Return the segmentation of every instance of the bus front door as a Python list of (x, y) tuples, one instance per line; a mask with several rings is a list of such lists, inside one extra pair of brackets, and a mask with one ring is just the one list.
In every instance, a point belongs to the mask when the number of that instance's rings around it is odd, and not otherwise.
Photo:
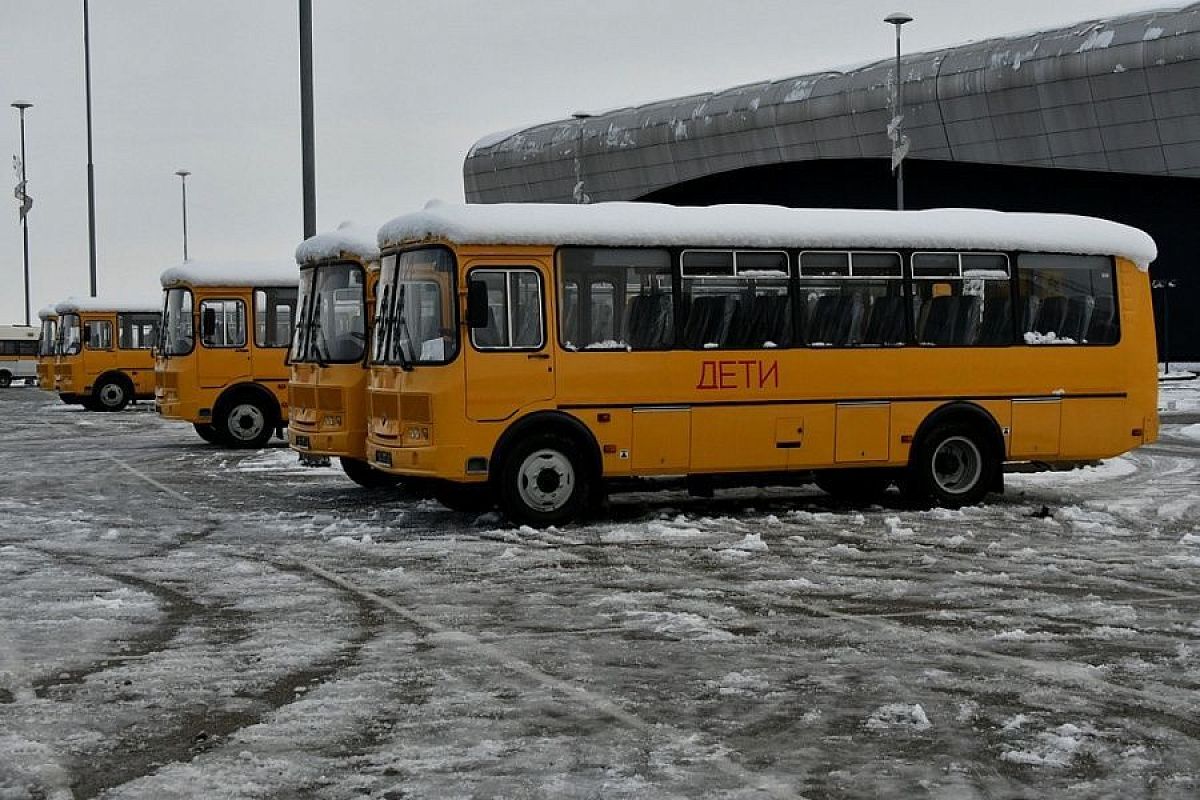
[(554, 362), (545, 314), (546, 276), (542, 270), (531, 266), (490, 266), (470, 269), (467, 280), (484, 284), (487, 289), (487, 326), (469, 329), (469, 340), (466, 347), (467, 417), (476, 421), (505, 421), (529, 405), (552, 399), (555, 391)]

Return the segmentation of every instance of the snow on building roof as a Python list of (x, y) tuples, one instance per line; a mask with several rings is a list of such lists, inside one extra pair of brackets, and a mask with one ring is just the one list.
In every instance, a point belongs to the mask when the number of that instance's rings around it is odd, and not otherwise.
[(191, 260), (170, 267), (161, 273), (161, 283), (164, 288), (181, 285), (212, 287), (217, 286), (271, 286), (296, 287), (299, 282), (299, 270), (293, 261), (247, 262), (237, 262), (197, 261)]
[(296, 262), (301, 265), (306, 265), (348, 257), (364, 262), (378, 261), (379, 257), (375, 230), (347, 222), (343, 222), (335, 231), (322, 233), (307, 239), (298, 246), (295, 254)]
[(97, 312), (145, 313), (156, 313), (161, 311), (162, 301), (160, 294), (123, 294), (113, 293), (94, 297), (71, 297), (58, 303), (54, 308), (57, 314)]
[(917, 211), (799, 209), (761, 205), (723, 205), (704, 207), (680, 207), (647, 203), (614, 202), (585, 205), (527, 203), (454, 205), (432, 202), (421, 211), (397, 217), (380, 228), (378, 239), (381, 250), (413, 240), (440, 239), (457, 243), (531, 245), (569, 244), (631, 247), (656, 246), (791, 248), (859, 247), (866, 248), (939, 248), (1038, 251), (1127, 257), (1145, 271), (1158, 254), (1153, 239), (1143, 231), (1111, 221), (1074, 215), (1004, 212), (979, 209), (940, 209)]
[(57, 318), (57, 312), (54, 305), (50, 305), (40, 309), (38, 312), (39, 319), (44, 320), (54, 319)]

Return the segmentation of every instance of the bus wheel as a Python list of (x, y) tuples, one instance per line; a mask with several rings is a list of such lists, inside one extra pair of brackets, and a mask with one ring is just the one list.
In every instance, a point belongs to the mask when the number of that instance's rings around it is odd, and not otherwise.
[(436, 486), (432, 493), (434, 499), (451, 511), (469, 513), (482, 513), (492, 510), (496, 504), (495, 496), (489, 484), (458, 484), (450, 482), (445, 482)]
[(340, 463), (343, 471), (352, 481), (362, 487), (370, 489), (381, 488), (391, 488), (397, 486), (401, 477), (388, 474), (372, 467), (364, 460), (345, 457), (340, 457)]
[(12, 382), (12, 374), (6, 370), (0, 370), (0, 388), (8, 388)]
[(981, 502), (996, 482), (995, 478), (1001, 466), (999, 459), (988, 442), (974, 426), (957, 423), (951, 423), (934, 428), (924, 437), (910, 462), (905, 482), (905, 495), (918, 502), (932, 501), (935, 505), (954, 508), (975, 504)]
[(499, 493), (503, 511), (513, 521), (538, 526), (556, 525), (576, 519), (586, 511), (590, 494), (589, 479), (579, 455), (580, 447), (564, 437), (550, 433), (526, 437), (512, 449), (501, 469)]
[(868, 505), (881, 502), (893, 478), (887, 471), (875, 469), (852, 469), (827, 470), (817, 471), (813, 480), (820, 489), (838, 501), (852, 505)]
[(235, 448), (262, 448), (268, 443), (276, 427), (275, 414), (263, 401), (256, 397), (246, 394), (231, 399), (217, 416), (214, 425), (224, 443)]
[(108, 377), (95, 387), (93, 395), (93, 403), (98, 410), (115, 412), (123, 410), (129, 404), (131, 392), (126, 383), (117, 377)]
[(205, 441), (211, 444), (220, 444), (221, 442), (219, 434), (215, 427), (211, 424), (207, 423), (192, 423), (197, 434)]

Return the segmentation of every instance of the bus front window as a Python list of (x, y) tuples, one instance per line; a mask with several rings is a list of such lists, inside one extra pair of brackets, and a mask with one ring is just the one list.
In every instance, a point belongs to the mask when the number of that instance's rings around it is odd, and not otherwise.
[(187, 289), (174, 288), (166, 291), (161, 336), (161, 354), (165, 356), (175, 356), (184, 355), (191, 352), (194, 346), (193, 313), (193, 300), (191, 291)]
[(383, 258), (380, 282), (377, 291), (377, 311), (373, 357), (374, 362), (404, 366), (446, 364), (456, 357), (459, 347), (455, 285), (455, 263), (452, 254), (444, 248), (421, 248)]
[(293, 338), (291, 360), (300, 363), (353, 363), (361, 360), (365, 354), (366, 331), (365, 317), (364, 272), (360, 265), (347, 262), (320, 266), (302, 270), (299, 301), (300, 315)]
[(53, 319), (43, 320), (39, 342), (39, 348), (38, 352), (39, 356), (46, 356), (53, 355), (56, 351), (56, 338), (57, 336), (56, 323)]
[(79, 354), (81, 347), (81, 327), (79, 314), (64, 314), (60, 319), (60, 329), (59, 350), (61, 354), (70, 356)]

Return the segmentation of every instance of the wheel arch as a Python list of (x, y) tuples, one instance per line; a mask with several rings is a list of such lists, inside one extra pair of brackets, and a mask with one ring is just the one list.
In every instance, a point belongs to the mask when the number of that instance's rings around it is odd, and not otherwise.
[(1002, 464), (1007, 458), (1006, 442), (1001, 426), (992, 414), (980, 405), (967, 401), (953, 401), (940, 406), (925, 417), (914, 434), (908, 460), (910, 465), (930, 432), (942, 425), (955, 423), (968, 425), (982, 432)]
[(561, 411), (548, 410), (535, 412), (520, 418), (503, 432), (494, 447), (488, 465), (490, 481), (496, 482), (508, 453), (523, 437), (536, 433), (554, 433), (565, 437), (579, 445), (585, 455), (585, 464), (595, 479), (602, 478), (603, 471), (601, 451), (596, 438), (582, 421)]
[(213, 406), (212, 419), (216, 420), (220, 411), (241, 397), (253, 397), (263, 400), (268, 408), (275, 414), (276, 425), (282, 418), (282, 410), (278, 400), (272, 392), (255, 382), (244, 382), (229, 386), (222, 391)]
[(100, 374), (93, 382), (93, 387), (99, 387), (111, 379), (120, 382), (125, 385), (130, 394), (131, 401), (135, 392), (135, 388), (133, 380), (124, 372), (118, 369), (113, 369)]

